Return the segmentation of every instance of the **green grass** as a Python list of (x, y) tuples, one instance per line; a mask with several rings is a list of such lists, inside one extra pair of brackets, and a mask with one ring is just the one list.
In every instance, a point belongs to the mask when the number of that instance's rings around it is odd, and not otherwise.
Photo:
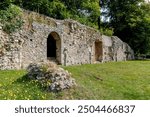
[(72, 73), (72, 75), (75, 79), (77, 83), (77, 87), (57, 93), (52, 93), (48, 92), (41, 88), (39, 84), (37, 82), (29, 80), (27, 76), (26, 75), (26, 71), (21, 70), (19, 71), (0, 71), (0, 99), (108, 99), (106, 100), (115, 99), (113, 100), (120, 99), (124, 99), (122, 100), (129, 99), (150, 99), (150, 61), (130, 61), (126, 62), (113, 62), (100, 64), (86, 65), (76, 66), (72, 66), (64, 67), (64, 70), (65, 69)]

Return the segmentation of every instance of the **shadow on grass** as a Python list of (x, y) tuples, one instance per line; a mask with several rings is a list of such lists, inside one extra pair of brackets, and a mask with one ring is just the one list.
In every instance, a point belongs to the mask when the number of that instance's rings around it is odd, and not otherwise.
[(19, 78), (15, 81), (13, 82), (16, 83), (26, 83), (31, 81), (31, 80), (28, 76), (27, 74)]
[(28, 88), (37, 88), (43, 92), (44, 90), (45, 92), (45, 87), (42, 87), (41, 83), (37, 80), (29, 78), (27, 74), (25, 74), (25, 75), (19, 78), (15, 81), (14, 80), (13, 84), (20, 84), (23, 86), (21, 87)]
[(53, 91), (49, 91), (48, 88), (48, 87), (43, 86), (41, 82), (37, 80), (29, 78), (27, 74), (25, 74), (25, 75), (19, 78), (15, 81), (14, 80), (13, 84), (20, 84), (24, 87), (33, 88), (33, 87), (37, 88), (41, 91), (47, 93), (47, 92), (51, 92)]
[[(38, 96), (36, 95), (39, 93), (40, 93), (40, 97), (44, 92), (44, 94), (52, 96), (53, 99), (62, 99), (63, 96), (65, 91), (64, 92), (58, 91), (52, 91), (48, 88), (50, 87), (43, 86), (40, 81), (33, 79), (29, 78), (27, 74), (25, 74), (25, 75), (15, 80), (13, 83), (14, 87), (16, 85), (17, 87), (18, 85), (21, 90), (26, 90), (27, 92), (28, 93), (33, 96), (34, 95)], [(29, 91), (34, 90), (34, 92), (32, 93)], [(69, 93), (67, 94), (70, 94), (70, 92), (68, 91)]]

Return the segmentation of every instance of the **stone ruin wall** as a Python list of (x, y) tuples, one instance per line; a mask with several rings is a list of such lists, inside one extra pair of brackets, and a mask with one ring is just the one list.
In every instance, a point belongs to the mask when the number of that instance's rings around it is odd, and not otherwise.
[(56, 58), (59, 63), (63, 65), (87, 64), (96, 63), (95, 56), (95, 42), (102, 42), (102, 57), (100, 62), (115, 61), (121, 61), (129, 59), (133, 59), (134, 54), (132, 50), (126, 43), (122, 42), (119, 38), (115, 37), (102, 36), (98, 31), (94, 29), (81, 24), (75, 21), (71, 20), (55, 20), (51, 18), (47, 17), (43, 15), (40, 15), (34, 12), (24, 11), (24, 25), (21, 30), (15, 33), (9, 35), (2, 31), (2, 26), (0, 26), (0, 69), (17, 69), (26, 68), (31, 62), (37, 63), (47, 61), (47, 39), (51, 33), (56, 40), (56, 48), (57, 46), (56, 54)]
[(124, 42), (119, 39), (118, 37), (114, 36), (111, 37), (103, 35), (102, 37), (103, 47), (103, 62), (114, 61), (123, 61), (130, 60), (134, 59), (134, 52), (127, 43)]
[[(20, 47), (21, 47), (20, 40), (16, 39), (17, 38), (12, 35), (9, 35), (2, 31), (2, 29), (0, 26), (0, 69), (20, 69), (21, 58), (19, 57), (21, 57), (20, 54), (21, 56)], [(15, 41), (14, 39), (15, 37)]]

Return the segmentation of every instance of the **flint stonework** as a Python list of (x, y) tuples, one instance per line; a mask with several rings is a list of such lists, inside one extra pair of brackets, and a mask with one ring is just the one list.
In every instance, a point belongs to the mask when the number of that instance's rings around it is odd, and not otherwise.
[(98, 31), (90, 27), (81, 24), (76, 21), (70, 19), (62, 20), (56, 20), (37, 13), (28, 11), (24, 11), (24, 25), (19, 31), (10, 34), (6, 34), (2, 29), (2, 25), (0, 25), (0, 69), (23, 69), (27, 67), (31, 63), (37, 63), (47, 61), (53, 61), (59, 64), (64, 65), (91, 64), (99, 62), (118, 61), (123, 61), (131, 59), (134, 59), (134, 54), (133, 50), (129, 46), (129, 45), (125, 43), (115, 36), (110, 37), (103, 35)]

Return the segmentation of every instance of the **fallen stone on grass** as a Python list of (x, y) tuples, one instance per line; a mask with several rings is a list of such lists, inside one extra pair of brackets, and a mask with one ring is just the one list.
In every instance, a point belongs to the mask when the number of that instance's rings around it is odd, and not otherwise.
[(33, 79), (34, 80), (38, 80), (42, 86), (47, 88), (50, 91), (61, 91), (65, 89), (68, 89), (74, 86), (76, 86), (76, 84), (75, 80), (71, 77), (71, 73), (70, 73), (62, 68), (57, 66), (56, 64), (52, 62), (48, 62), (48, 63), (37, 64), (33, 63), (29, 65), (27, 69), (29, 78)]

